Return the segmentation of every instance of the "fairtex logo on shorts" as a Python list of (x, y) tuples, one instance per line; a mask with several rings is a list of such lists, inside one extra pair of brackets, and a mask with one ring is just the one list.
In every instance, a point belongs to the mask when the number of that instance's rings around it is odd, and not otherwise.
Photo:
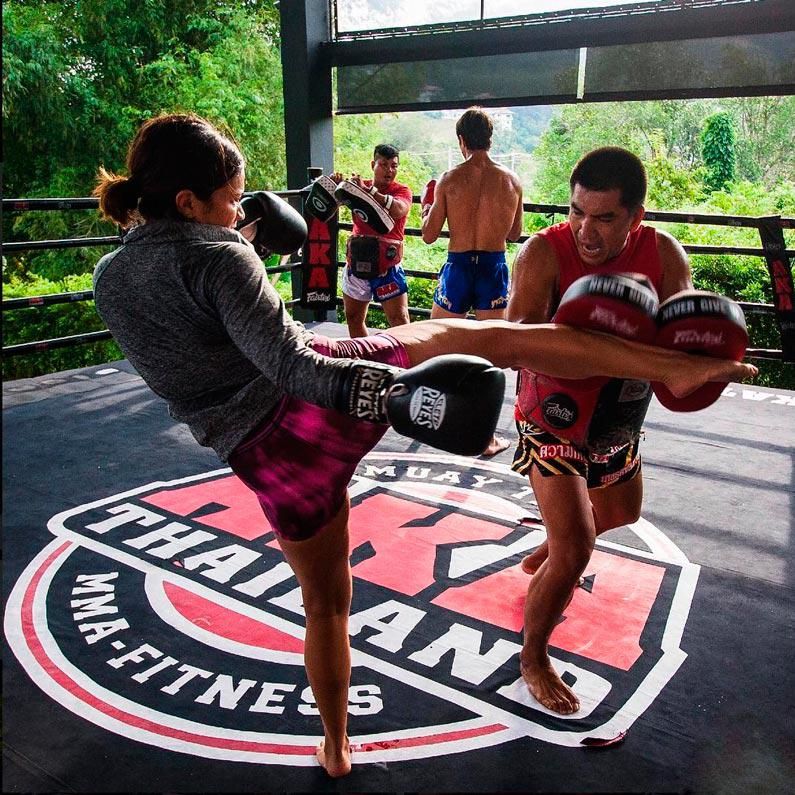
[(551, 427), (559, 429), (565, 429), (570, 427), (576, 423), (578, 416), (578, 410), (576, 402), (569, 396), (563, 393), (555, 393), (543, 399), (542, 408), (542, 413), (545, 420)]
[(620, 391), (616, 399), (620, 403), (637, 401), (646, 398), (649, 394), (651, 387), (649, 382), (629, 379), (622, 381)]
[[(519, 674), (523, 606), (528, 580), (519, 561), (546, 538), (526, 479), (497, 463), (423, 451), (371, 453), (361, 464), (351, 484), (350, 542), (354, 592), (350, 623), (353, 669), (349, 697), (349, 728), (357, 764), (443, 756), (526, 739), (577, 748), (587, 737), (613, 738), (640, 720), (687, 656), (679, 648), (699, 571), (657, 528), (643, 519), (630, 528), (632, 540), (598, 540), (584, 579), (551, 636), (552, 663), (578, 695), (583, 707), (572, 716), (553, 715), (531, 697)], [(34, 682), (60, 705), (107, 731), (153, 746), (209, 758), (291, 766), (315, 765), (314, 748), (321, 734), (317, 710), (303, 667), (304, 618), (299, 588), (253, 496), (227, 468), (167, 482), (155, 482), (118, 494), (82, 502), (52, 517), (47, 526), (54, 537), (18, 578), (7, 601), (5, 631), (11, 649)]]

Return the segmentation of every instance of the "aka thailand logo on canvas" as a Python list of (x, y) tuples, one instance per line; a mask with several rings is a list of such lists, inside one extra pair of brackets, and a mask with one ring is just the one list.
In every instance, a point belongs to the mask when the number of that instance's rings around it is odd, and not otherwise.
[[(523, 602), (529, 580), (519, 562), (546, 538), (526, 480), (497, 463), (430, 453), (372, 453), (361, 463), (351, 484), (350, 546), (354, 588), (350, 625), (353, 670), (349, 698), (349, 731), (358, 762), (392, 761), (459, 753), (526, 737), (565, 746), (618, 738), (646, 711), (686, 657), (679, 646), (699, 571), (671, 541), (645, 520), (600, 539), (581, 585), (552, 634), (550, 651), (557, 671), (578, 695), (582, 708), (572, 716), (553, 715), (530, 696), (519, 674)], [(205, 757), (268, 764), (311, 765), (321, 732), (318, 711), (303, 668), (304, 618), (299, 588), (253, 495), (226, 469), (168, 482), (153, 483), (61, 512), (48, 522), (54, 537), (17, 580), (6, 608), (5, 631), (12, 650), (36, 684), (61, 705), (110, 732), (159, 747)]]

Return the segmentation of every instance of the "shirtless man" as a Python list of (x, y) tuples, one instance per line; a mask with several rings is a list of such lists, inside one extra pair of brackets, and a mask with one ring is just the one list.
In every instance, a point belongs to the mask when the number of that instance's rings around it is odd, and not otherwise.
[[(601, 452), (578, 447), (538, 426), (522, 415), (524, 389), (532, 389), (533, 372), (521, 371), (517, 419), (519, 438), (512, 469), (529, 477), (547, 532), (547, 541), (522, 561), (522, 569), (532, 575), (526, 599), (521, 671), (531, 694), (544, 706), (563, 715), (578, 711), (579, 699), (555, 672), (548, 655), (548, 641), (592, 554), (596, 536), (610, 529), (635, 522), (640, 514), (643, 492), (638, 430), (631, 443)], [(634, 154), (616, 147), (608, 147), (587, 153), (571, 171), (569, 220), (541, 231), (524, 242), (514, 264), (508, 319), (515, 322), (540, 323), (549, 321), (568, 285), (585, 274), (642, 273), (652, 282), (661, 302), (678, 291), (692, 288), (689, 263), (684, 249), (671, 235), (643, 224), (646, 178), (644, 166)]]
[[(450, 236), (447, 260), (441, 270), (431, 309), (431, 318), (464, 318), (471, 308), (477, 320), (504, 318), (508, 304), (509, 288), (509, 270), (505, 258), (506, 240), (518, 241), (522, 230), (522, 188), (517, 174), (493, 161), (489, 155), (493, 127), (490, 117), (480, 108), (470, 108), (457, 120), (456, 133), (464, 162), (444, 173), (437, 182), (433, 179), (426, 187), (422, 199), (422, 238), (427, 245), (437, 240), (446, 220)], [(509, 441), (495, 436), (483, 454), (493, 455), (507, 448)]]

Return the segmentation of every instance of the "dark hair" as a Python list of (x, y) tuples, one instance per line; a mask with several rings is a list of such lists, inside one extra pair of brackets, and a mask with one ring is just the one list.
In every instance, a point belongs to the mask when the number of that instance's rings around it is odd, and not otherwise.
[(138, 215), (145, 219), (182, 218), (176, 207), (175, 196), (182, 190), (191, 190), (203, 201), (208, 200), (213, 192), (224, 185), (241, 172), (245, 164), (242, 154), (229, 135), (225, 135), (207, 120), (192, 114), (167, 114), (150, 119), (142, 125), (129, 147), (126, 162), (128, 177), (119, 176), (100, 168), (94, 195), (98, 196), (100, 209), (105, 216), (125, 227)]
[(647, 185), (646, 171), (640, 159), (633, 153), (619, 147), (604, 147), (592, 151), (583, 156), (575, 166), (570, 176), (570, 187), (572, 191), (577, 183), (588, 190), (599, 191), (620, 190), (622, 206), (632, 211), (642, 206), (645, 200)]
[(372, 159), (383, 158), (390, 160), (399, 156), (399, 150), (393, 145), (383, 143), (375, 146)]
[(462, 138), (467, 149), (472, 150), (486, 150), (490, 149), (493, 130), (493, 124), (487, 113), (478, 107), (471, 107), (458, 120), (456, 124), (456, 135)]

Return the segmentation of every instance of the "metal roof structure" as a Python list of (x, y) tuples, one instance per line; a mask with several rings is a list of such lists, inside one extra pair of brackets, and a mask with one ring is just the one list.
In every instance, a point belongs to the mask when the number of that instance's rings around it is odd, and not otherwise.
[(337, 1), (287, 0), (281, 3), (281, 21), (288, 176), (289, 188), (305, 186), (307, 166), (319, 166), (328, 171), (333, 163), (332, 120), (334, 113), (366, 113), (464, 108), (470, 105), (500, 106), (627, 100), (788, 94), (795, 93), (795, 4), (789, 0), (661, 0), (653, 4), (636, 2), (613, 6), (495, 18), (481, 17), (477, 20), (353, 31), (339, 29)]

